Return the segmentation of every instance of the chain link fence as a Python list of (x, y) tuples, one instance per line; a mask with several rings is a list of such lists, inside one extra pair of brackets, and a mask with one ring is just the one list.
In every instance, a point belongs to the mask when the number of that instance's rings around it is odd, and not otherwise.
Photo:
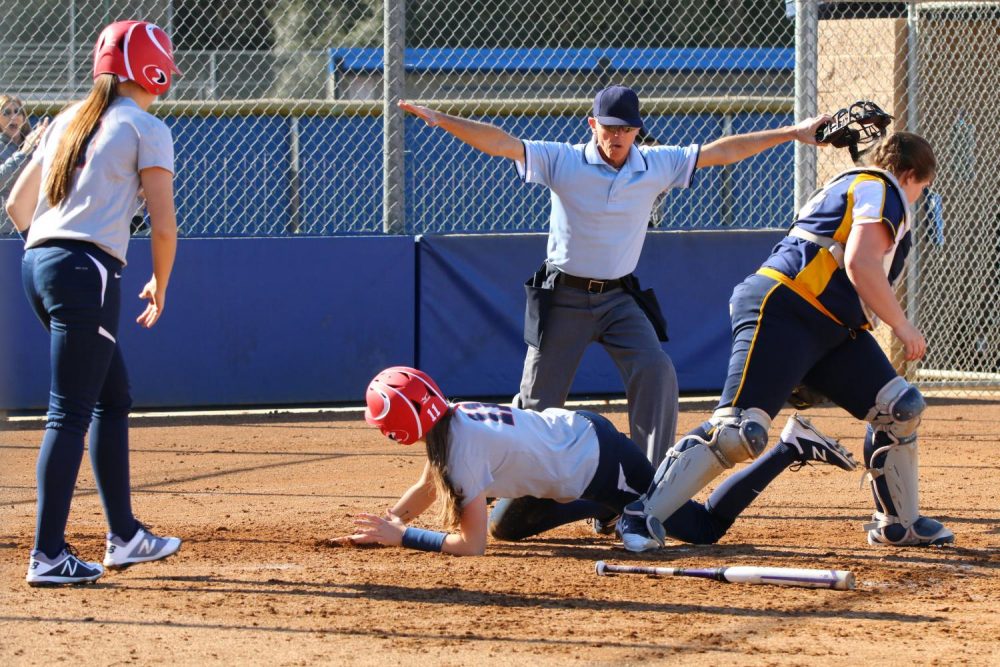
[[(90, 86), (90, 48), (100, 28), (111, 20), (142, 17), (164, 26), (174, 39), (178, 64), (185, 74), (154, 108), (172, 127), (177, 155), (177, 202), (182, 235), (189, 237), (545, 231), (548, 218), (548, 191), (521, 183), (511, 163), (482, 155), (394, 108), (398, 97), (497, 124), (520, 138), (586, 142), (586, 119), (594, 91), (616, 82), (638, 89), (649, 124), (644, 141), (674, 144), (705, 142), (726, 134), (775, 127), (819, 111), (833, 112), (857, 99), (871, 99), (896, 116), (896, 125), (928, 136), (938, 152), (940, 207), (920, 206), (914, 254), (902, 297), (931, 342), (927, 360), (909, 374), (925, 385), (965, 391), (1000, 386), (1000, 330), (996, 304), (1000, 282), (1000, 210), (994, 105), (999, 89), (1000, 2), (818, 2), (811, 0), (583, 0), (577, 2), (494, 0), (254, 0), (231, 4), (203, 0), (27, 0), (0, 16), (0, 91), (24, 98), (34, 123), (84, 95)], [(660, 229), (785, 228), (799, 203), (820, 183), (848, 164), (846, 152), (785, 145), (737, 165), (699, 172), (692, 190), (665, 194), (649, 224)]]

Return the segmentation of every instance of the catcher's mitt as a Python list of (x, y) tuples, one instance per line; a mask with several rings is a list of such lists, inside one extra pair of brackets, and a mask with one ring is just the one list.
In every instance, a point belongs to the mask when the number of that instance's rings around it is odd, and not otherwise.
[(867, 150), (859, 150), (859, 146), (867, 146), (876, 142), (887, 134), (887, 128), (893, 118), (872, 101), (861, 100), (854, 103), (849, 107), (841, 109), (834, 114), (832, 121), (819, 127), (815, 136), (819, 143), (827, 143), (837, 148), (849, 147), (852, 159), (857, 162)]

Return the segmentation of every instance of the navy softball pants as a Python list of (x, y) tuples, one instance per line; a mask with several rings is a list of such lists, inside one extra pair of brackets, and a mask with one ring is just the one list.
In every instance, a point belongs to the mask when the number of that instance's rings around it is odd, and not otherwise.
[(830, 319), (789, 288), (766, 276), (755, 274), (736, 287), (730, 301), (733, 337), (733, 343), (726, 383), (719, 403), (719, 407), (760, 408), (773, 418), (781, 409), (795, 387), (803, 383), (821, 393), (862, 421), (874, 405), (878, 391), (898, 375), (872, 335), (866, 330), (850, 330)]
[(65, 529), (84, 447), (84, 439), (89, 431), (91, 463), (110, 530), (127, 541), (138, 529), (130, 504), (128, 448), (128, 416), (131, 400), (126, 367), (117, 343), (122, 263), (90, 242), (58, 240), (27, 250), (22, 261), (22, 279), (28, 301), (50, 335), (51, 380), (46, 428), (37, 463), (38, 500), (35, 548), (53, 558), (65, 547)]
[[(578, 411), (592, 422), (598, 437), (600, 450), (598, 468), (580, 499), (567, 503), (532, 497), (499, 500), (494, 506), (490, 519), (490, 532), (497, 539), (512, 541), (523, 539), (571, 522), (589, 518), (609, 520), (620, 514), (626, 505), (638, 499), (652, 481), (654, 469), (639, 446), (615, 428), (609, 420), (594, 413)], [(664, 522), (665, 529), (676, 539), (692, 543), (715, 543), (732, 524), (732, 519), (718, 516), (706, 506), (694, 501), (689, 501)]]

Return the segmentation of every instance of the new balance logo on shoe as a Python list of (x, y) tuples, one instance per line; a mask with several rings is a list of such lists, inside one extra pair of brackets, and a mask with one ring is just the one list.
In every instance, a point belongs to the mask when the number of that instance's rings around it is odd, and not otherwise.
[(849, 471), (856, 469), (857, 463), (850, 452), (835, 440), (824, 435), (805, 417), (795, 414), (788, 421), (780, 436), (781, 442), (792, 448), (798, 461), (789, 468), (796, 471), (809, 462), (822, 462)]
[(812, 451), (812, 458), (819, 461), (828, 462), (826, 450), (821, 447), (816, 443), (804, 441), (811, 445)]
[(154, 550), (155, 546), (155, 540), (143, 539), (139, 547), (138, 552), (139, 555), (145, 555), (152, 554)]
[(66, 545), (61, 553), (56, 558), (49, 558), (41, 551), (31, 551), (26, 581), (31, 586), (47, 586), (70, 585), (92, 583), (102, 576), (104, 570), (96, 563), (87, 562), (79, 559), (72, 547)]

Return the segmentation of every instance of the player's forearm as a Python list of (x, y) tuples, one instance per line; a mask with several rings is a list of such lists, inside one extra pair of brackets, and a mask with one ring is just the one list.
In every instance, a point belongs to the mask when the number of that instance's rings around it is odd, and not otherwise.
[(489, 155), (518, 159), (518, 152), (523, 159), (523, 146), (519, 140), (497, 126), (473, 120), (441, 113), (438, 119), (438, 125), (443, 129), (465, 143)]
[(697, 165), (698, 167), (719, 166), (735, 163), (786, 142), (796, 140), (796, 126), (789, 126), (781, 128), (725, 137), (716, 140), (702, 147)]
[(442, 546), (442, 552), (460, 556), (479, 556), (485, 554), (486, 539), (485, 530), (481, 536), (471, 536), (460, 533), (448, 533)]
[(400, 498), (390, 510), (392, 514), (398, 517), (405, 523), (417, 517), (429, 508), (433, 503), (436, 497), (436, 493), (433, 485), (422, 480), (410, 487)]
[(146, 168), (141, 173), (141, 185), (150, 219), (153, 273), (159, 289), (165, 290), (169, 281), (176, 253), (177, 237), (176, 214), (173, 197), (173, 176), (170, 172), (160, 168)]
[(153, 275), (156, 279), (157, 287), (161, 290), (166, 290), (175, 260), (177, 241), (177, 230), (176, 225), (165, 225), (161, 220), (160, 224), (152, 223), (151, 228), (151, 248)]

